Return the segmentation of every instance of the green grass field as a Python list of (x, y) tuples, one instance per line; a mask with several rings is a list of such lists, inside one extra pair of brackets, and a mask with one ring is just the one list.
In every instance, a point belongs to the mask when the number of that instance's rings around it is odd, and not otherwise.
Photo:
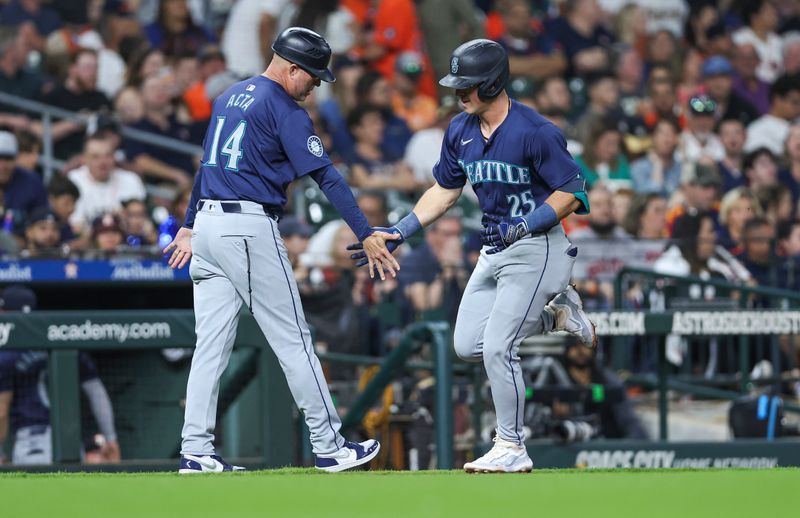
[(0, 517), (9, 518), (135, 517), (140, 518), (171, 517), (329, 517), (333, 516), (366, 517), (384, 516), (417, 518), (446, 516), (551, 517), (679, 518), (800, 517), (800, 469), (767, 470), (701, 470), (615, 471), (539, 470), (527, 475), (468, 475), (461, 472), (365, 472), (326, 474), (308, 470), (288, 469), (237, 474), (186, 476), (161, 473), (127, 474), (0, 474)]

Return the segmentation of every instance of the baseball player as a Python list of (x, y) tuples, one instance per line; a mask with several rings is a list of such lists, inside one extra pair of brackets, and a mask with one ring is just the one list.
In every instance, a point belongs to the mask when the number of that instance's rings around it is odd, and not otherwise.
[[(495, 445), (486, 455), (463, 466), (467, 472), (524, 472), (532, 470), (532, 462), (523, 444), (523, 409), (525, 389), (519, 366), (518, 347), (524, 336), (563, 329), (578, 336), (585, 345), (593, 346), (596, 340), (593, 325), (583, 311), (578, 293), (568, 285), (577, 250), (568, 240), (559, 221), (572, 212), (587, 213), (589, 209), (583, 175), (567, 151), (563, 133), (534, 110), (509, 99), (504, 90), (509, 76), (508, 56), (498, 43), (480, 38), (461, 45), (452, 53), (450, 73), (439, 84), (455, 89), (465, 111), (453, 119), (446, 132), (439, 160), (432, 171), (437, 183), (424, 194), (411, 213), (387, 231), (399, 234), (402, 239), (386, 243), (391, 251), (417, 230), (439, 218), (455, 203), (467, 181), (472, 185), (484, 213), (483, 248), (475, 269), (467, 285), (458, 312), (453, 341), (458, 356), (467, 361), (484, 361), (497, 414)], [(351, 256), (365, 264), (363, 252)]]
[(239, 311), (243, 302), (256, 320), (278, 358), (294, 398), (308, 425), (317, 468), (328, 471), (340, 471), (369, 462), (378, 452), (380, 445), (375, 439), (357, 443), (346, 441), (339, 433), (341, 423), (332, 402), (320, 364), (314, 352), (292, 271), (277, 225), (286, 199), (286, 187), (295, 179), (310, 174), (358, 238), (383, 279), (385, 267), (393, 276), (399, 266), (385, 246), (385, 240), (398, 237), (372, 231), (347, 185), (330, 161), (306, 111), (298, 106), (321, 81), (332, 82), (335, 75), (327, 68), (332, 52), (327, 42), (314, 31), (291, 27), (282, 32), (273, 44), (274, 57), (264, 73), (231, 86), (216, 99), (204, 143), (204, 154), (183, 226), (166, 249), (171, 267), (183, 267), (191, 257), (190, 274), (193, 281), (197, 342), (188, 381), (179, 473), (235, 471), (244, 469), (227, 463), (216, 455), (213, 444), (220, 376), (227, 365), (235, 337)]

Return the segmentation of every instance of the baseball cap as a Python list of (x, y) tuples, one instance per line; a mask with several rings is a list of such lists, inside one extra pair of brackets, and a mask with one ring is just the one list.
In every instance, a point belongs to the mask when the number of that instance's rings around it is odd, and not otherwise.
[(722, 181), (720, 176), (715, 166), (700, 163), (686, 162), (681, 171), (681, 184), (690, 184), (702, 186), (714, 186), (721, 187)]
[(37, 303), (37, 298), (34, 292), (25, 286), (19, 285), (12, 285), (7, 287), (0, 292), (0, 311), (20, 311), (27, 312), (36, 309)]
[(28, 218), (27, 225), (30, 226), (44, 221), (48, 221), (52, 222), (57, 223), (58, 220), (56, 214), (48, 207), (43, 207), (33, 211)]
[(311, 237), (313, 235), (314, 231), (313, 227), (304, 221), (294, 216), (285, 216), (280, 221), (278, 225), (280, 234), (284, 238), (296, 235), (307, 238)]
[(398, 56), (395, 63), (395, 70), (404, 74), (412, 79), (418, 78), (421, 74), (424, 67), (423, 57), (420, 53), (413, 51), (405, 51)]
[(716, 110), (716, 103), (711, 99), (704, 95), (693, 97), (689, 100), (688, 105), (691, 113), (701, 115), (713, 115)]
[(108, 231), (122, 232), (120, 222), (117, 216), (111, 213), (107, 213), (95, 219), (92, 226), (93, 232), (96, 235)]
[(734, 68), (728, 59), (720, 55), (715, 55), (705, 60), (702, 67), (702, 74), (705, 78), (718, 75), (732, 75), (734, 72)]
[(15, 158), (18, 153), (18, 143), (14, 134), (7, 131), (0, 131), (0, 158)]

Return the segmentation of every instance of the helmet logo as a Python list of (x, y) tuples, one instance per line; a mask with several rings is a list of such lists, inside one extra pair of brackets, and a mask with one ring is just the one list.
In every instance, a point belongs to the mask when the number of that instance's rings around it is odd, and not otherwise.
[(451, 61), (451, 73), (455, 75), (458, 71), (458, 59), (457, 57), (453, 57)]
[(307, 140), (307, 147), (310, 153), (317, 157), (321, 157), (323, 153), (323, 146), (320, 138), (315, 135), (310, 135)]

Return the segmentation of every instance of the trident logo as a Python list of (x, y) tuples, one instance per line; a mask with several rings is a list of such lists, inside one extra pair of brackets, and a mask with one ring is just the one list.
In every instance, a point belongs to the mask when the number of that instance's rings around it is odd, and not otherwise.
[(458, 71), (458, 59), (457, 57), (453, 57), (451, 61), (451, 73), (456, 74)]

